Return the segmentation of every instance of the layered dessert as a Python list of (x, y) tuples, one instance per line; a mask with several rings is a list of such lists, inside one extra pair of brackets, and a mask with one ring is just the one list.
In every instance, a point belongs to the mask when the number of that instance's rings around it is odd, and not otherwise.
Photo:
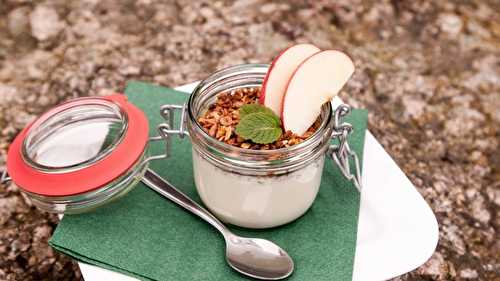
[[(197, 121), (208, 136), (233, 148), (225, 149), (232, 155), (245, 154), (241, 161), (255, 161), (255, 168), (246, 165), (244, 169), (237, 166), (220, 165), (216, 157), (209, 157), (193, 148), (193, 159), (195, 182), (201, 198), (207, 207), (223, 221), (240, 226), (254, 228), (264, 228), (277, 226), (290, 222), (305, 213), (312, 204), (319, 189), (329, 135), (325, 138), (325, 134), (332, 131), (326, 118), (331, 118), (331, 112), (325, 113), (324, 104), (330, 101), (339, 91), (353, 73), (354, 67), (351, 60), (343, 53), (331, 50), (323, 51), (310, 44), (300, 44), (289, 48), (282, 52), (272, 63), (264, 78), (261, 86), (240, 87), (218, 93), (214, 101), (197, 117)], [(267, 163), (260, 168), (261, 161)]]
[[(240, 122), (241, 116), (246, 117), (244, 112), (257, 111), (265, 111), (270, 109), (257, 103), (261, 96), (261, 87), (253, 87), (251, 88), (242, 88), (229, 92), (224, 92), (218, 95), (215, 103), (211, 104), (203, 116), (199, 117), (198, 121), (209, 135), (227, 144), (246, 149), (261, 150), (269, 150), (289, 147), (300, 143), (311, 136), (318, 128), (320, 123), (318, 119), (301, 135), (296, 134), (289, 130), (285, 132), (279, 125), (279, 121), (276, 124), (279, 137), (270, 141), (257, 139), (257, 142), (250, 138), (239, 135), (236, 131)], [(278, 120), (279, 116), (270, 113), (267, 115)]]

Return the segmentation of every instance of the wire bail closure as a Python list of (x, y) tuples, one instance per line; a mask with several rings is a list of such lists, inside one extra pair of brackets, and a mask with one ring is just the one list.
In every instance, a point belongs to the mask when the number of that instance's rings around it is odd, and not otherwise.
[(5, 184), (11, 181), (11, 179), (7, 173), (7, 170), (6, 169), (2, 171), (0, 177), (0, 184)]
[[(148, 141), (153, 142), (163, 140), (165, 143), (165, 153), (160, 155), (151, 156), (143, 161), (146, 162), (167, 158), (169, 157), (171, 150), (171, 139), (170, 139), (172, 135), (178, 135), (181, 139), (189, 135), (186, 130), (185, 121), (185, 117), (187, 110), (186, 104), (182, 105), (167, 104), (160, 107), (160, 114), (167, 123), (162, 123), (157, 126), (158, 136), (152, 137)], [(173, 129), (174, 125), (175, 115), (175, 111), (180, 110), (181, 112), (180, 126), (179, 129)]]
[[(351, 107), (345, 104), (341, 104), (334, 112), (334, 126), (332, 135), (332, 139), (338, 139), (339, 143), (330, 145), (327, 152), (341, 172), (345, 178), (353, 183), (360, 193), (362, 188), (361, 170), (358, 157), (355, 151), (351, 149), (348, 143), (348, 138), (354, 129), (350, 123), (343, 122), (343, 118), (351, 112)], [(354, 172), (351, 172), (351, 159), (354, 163)]]

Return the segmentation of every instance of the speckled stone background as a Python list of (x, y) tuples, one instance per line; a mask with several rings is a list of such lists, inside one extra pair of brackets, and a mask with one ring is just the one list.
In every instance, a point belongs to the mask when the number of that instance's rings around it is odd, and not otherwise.
[[(105, 94), (123, 90), (127, 80), (138, 79), (168, 86), (175, 86), (203, 78), (218, 68), (245, 62), (268, 62), (282, 49), (295, 42), (311, 42), (323, 48), (337, 48), (347, 51), (356, 63), (357, 71), (341, 95), (349, 104), (370, 109), (370, 129), (405, 172), (435, 212), (440, 225), (440, 241), (436, 252), (425, 265), (395, 280), (500, 280), (500, 240), (498, 235), (500, 198), (499, 152), (500, 95), (500, 1), (363, 1), (357, 0), (327, 1), (170, 1), (46, 1), (0, 0), (0, 169), (4, 166), (7, 147), (14, 136), (33, 118), (51, 106), (72, 97)], [(46, 243), (58, 221), (56, 216), (38, 212), (14, 185), (0, 185), (0, 280), (79, 280), (81, 276), (76, 265), (69, 259), (52, 250)]]

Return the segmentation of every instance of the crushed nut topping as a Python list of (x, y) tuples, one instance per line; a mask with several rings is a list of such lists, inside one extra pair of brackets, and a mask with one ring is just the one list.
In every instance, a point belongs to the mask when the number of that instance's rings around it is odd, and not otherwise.
[(314, 133), (320, 126), (319, 117), (312, 126), (301, 136), (294, 134), (290, 131), (284, 132), (278, 140), (273, 143), (267, 144), (256, 144), (249, 140), (245, 140), (235, 134), (235, 128), (239, 122), (239, 108), (245, 104), (250, 104), (257, 103), (260, 95), (260, 88), (243, 88), (229, 92), (225, 92), (218, 95), (215, 103), (211, 104), (205, 114), (198, 118), (198, 121), (207, 133), (218, 140), (231, 145), (247, 149), (264, 150), (276, 149), (293, 146), (302, 142), (314, 134)]

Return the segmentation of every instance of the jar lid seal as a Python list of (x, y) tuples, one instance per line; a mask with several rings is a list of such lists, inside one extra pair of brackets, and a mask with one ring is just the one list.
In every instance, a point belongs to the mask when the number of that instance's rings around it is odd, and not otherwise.
[(7, 169), (13, 181), (22, 189), (27, 192), (45, 196), (67, 196), (83, 193), (94, 190), (106, 185), (121, 176), (137, 163), (143, 154), (148, 141), (148, 120), (142, 111), (127, 101), (126, 96), (118, 94), (105, 97), (75, 99), (60, 105), (48, 111), (25, 128), (15, 139), (9, 149), (7, 163)]

